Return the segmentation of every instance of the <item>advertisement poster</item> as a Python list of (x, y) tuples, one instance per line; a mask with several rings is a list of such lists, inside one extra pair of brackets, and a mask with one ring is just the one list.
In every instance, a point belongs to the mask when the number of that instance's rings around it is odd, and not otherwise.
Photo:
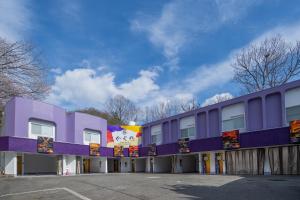
[(156, 144), (150, 144), (149, 147), (148, 156), (156, 156), (157, 155), (156, 148)]
[(121, 126), (115, 125), (117, 126), (108, 126), (107, 131), (107, 147), (111, 147), (112, 148), (115, 146), (121, 146), (125, 148), (129, 148), (129, 146), (137, 146), (141, 144), (142, 139), (141, 134), (142, 136), (142, 127), (140, 126)]
[(129, 156), (132, 157), (138, 157), (139, 155), (138, 146), (129, 146)]
[(53, 138), (45, 137), (38, 137), (37, 140), (37, 152), (39, 153), (52, 154), (54, 152), (53, 149)]
[(124, 155), (123, 150), (123, 146), (116, 145), (115, 147), (114, 145), (114, 157), (123, 157)]
[(179, 148), (179, 153), (190, 153), (189, 142), (189, 138), (182, 138), (184, 139), (180, 139), (178, 140)]
[(100, 156), (100, 144), (94, 143), (90, 143), (89, 148), (90, 152), (90, 156)]
[(295, 121), (291, 121), (290, 124), (290, 142), (293, 143), (300, 143), (300, 120), (293, 120)]
[(208, 153), (204, 153), (206, 154), (202, 154), (202, 173), (205, 174), (210, 174), (210, 154)]
[(223, 174), (223, 153), (216, 153), (215, 156), (215, 160), (216, 174)]
[(236, 149), (240, 148), (239, 137), (239, 130), (234, 130), (232, 131), (227, 131), (222, 133), (222, 137), (224, 149)]

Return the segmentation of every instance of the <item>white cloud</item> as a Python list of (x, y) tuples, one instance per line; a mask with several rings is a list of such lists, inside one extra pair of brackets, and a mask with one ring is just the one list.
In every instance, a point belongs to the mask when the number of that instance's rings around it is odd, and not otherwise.
[(218, 103), (224, 101), (234, 98), (235, 97), (231, 94), (227, 92), (228, 93), (223, 93), (217, 94), (205, 100), (201, 105), (202, 107)]
[(0, 1), (0, 37), (4, 38), (11, 42), (24, 39), (24, 34), (30, 29), (31, 25), (30, 21), (32, 20), (31, 13), (29, 9), (28, 8), (28, 1), (24, 0), (25, 1), (11, 0), (4, 0)]
[(63, 104), (67, 102), (67, 104), (70, 108), (86, 106), (94, 106), (100, 108), (102, 107), (104, 102), (109, 98), (114, 96), (120, 94), (130, 99), (135, 102), (145, 99), (149, 93), (159, 89), (159, 87), (154, 81), (158, 74), (156, 70), (141, 70), (138, 77), (128, 82), (123, 83), (118, 86), (115, 82), (115, 77), (113, 73), (97, 74), (96, 70), (84, 68), (78, 68), (73, 70), (69, 70), (64, 73), (60, 75), (56, 76), (55, 81), (52, 87), (52, 91), (48, 98), (48, 102), (56, 104)]
[(204, 1), (188, 0), (184, 1), (176, 0), (165, 5), (162, 9), (161, 14), (157, 17), (152, 18), (141, 14), (139, 17), (131, 21), (131, 27), (133, 31), (144, 32), (147, 36), (150, 42), (155, 46), (163, 50), (163, 54), (167, 60), (166, 64), (172, 70), (178, 69), (179, 57), (180, 50), (186, 45), (200, 36), (201, 34), (206, 33), (219, 28), (230, 21), (237, 20), (244, 15), (249, 7), (257, 2), (257, 1), (222, 0), (208, 1)]

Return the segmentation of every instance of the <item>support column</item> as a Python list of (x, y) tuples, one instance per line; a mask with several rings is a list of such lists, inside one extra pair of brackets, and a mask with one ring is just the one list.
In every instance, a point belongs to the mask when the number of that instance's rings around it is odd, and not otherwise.
[(210, 174), (216, 174), (216, 169), (215, 156), (215, 152), (210, 152)]
[(15, 152), (3, 152), (2, 155), (2, 159), (1, 166), (3, 171), (5, 175), (10, 175), (17, 176), (17, 153)]

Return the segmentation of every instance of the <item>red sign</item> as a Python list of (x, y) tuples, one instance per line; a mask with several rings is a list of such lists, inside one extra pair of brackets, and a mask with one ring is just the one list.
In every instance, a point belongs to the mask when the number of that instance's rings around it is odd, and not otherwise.
[(139, 151), (138, 146), (129, 146), (129, 156), (132, 157), (138, 157), (139, 155), (138, 149)]
[(295, 121), (291, 121), (290, 124), (290, 139), (291, 143), (300, 143), (300, 120), (293, 120)]
[(233, 130), (231, 131), (227, 131), (222, 133), (222, 136), (224, 149), (235, 149), (240, 148), (239, 137), (239, 130)]

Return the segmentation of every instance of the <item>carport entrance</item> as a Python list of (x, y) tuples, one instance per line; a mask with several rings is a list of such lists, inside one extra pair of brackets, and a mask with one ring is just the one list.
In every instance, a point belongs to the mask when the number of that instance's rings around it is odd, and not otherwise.
[(146, 158), (133, 158), (131, 164), (132, 162), (132, 172), (145, 172), (146, 170)]
[[(56, 156), (52, 155), (32, 154), (24, 154), (23, 160), (23, 164), (24, 174), (57, 174), (57, 167)], [(20, 161), (18, 162), (18, 166), (20, 165), (19, 162), (21, 162), (21, 157), (16, 160)]]
[(154, 157), (153, 170), (154, 173), (172, 173), (172, 156), (162, 156), (158, 157)]
[(198, 154), (191, 154), (187, 155), (179, 155), (177, 156), (179, 160), (179, 165), (182, 173), (194, 173), (199, 172), (199, 158)]
[(108, 165), (108, 172), (111, 173), (116, 173), (120, 172), (120, 168), (121, 162), (120, 164), (120, 159), (114, 158), (109, 158), (107, 159)]

